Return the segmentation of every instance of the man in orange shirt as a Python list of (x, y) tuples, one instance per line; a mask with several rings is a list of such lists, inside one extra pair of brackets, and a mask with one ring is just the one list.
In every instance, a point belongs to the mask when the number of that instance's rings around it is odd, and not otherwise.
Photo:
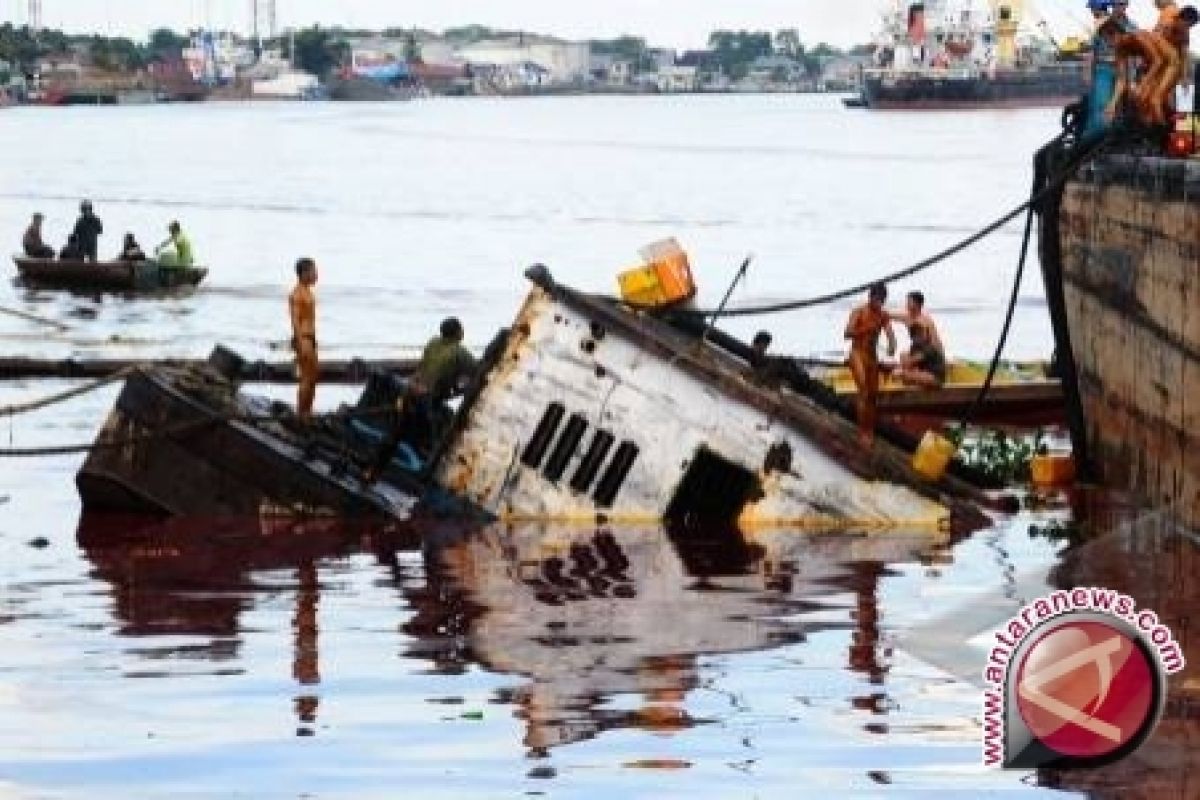
[(307, 424), (311, 420), (319, 369), (316, 336), (316, 298), (312, 288), (316, 283), (318, 277), (316, 263), (309, 257), (298, 259), (296, 266), (297, 284), (289, 296), (289, 309), (293, 335), (292, 344), (296, 357), (299, 384), (297, 394), (297, 414), (301, 422)]

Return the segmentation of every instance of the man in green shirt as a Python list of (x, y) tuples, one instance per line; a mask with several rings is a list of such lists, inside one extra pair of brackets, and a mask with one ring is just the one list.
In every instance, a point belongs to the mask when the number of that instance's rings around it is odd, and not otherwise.
[(463, 392), (477, 366), (476, 359), (462, 344), (464, 333), (462, 325), (457, 318), (451, 317), (443, 321), (440, 328), (440, 335), (433, 338), (427, 343), (413, 377), (409, 393), (426, 393), (433, 404), (441, 404)]
[(170, 237), (156, 248), (156, 258), (159, 265), (166, 268), (174, 268), (191, 267), (194, 263), (194, 257), (191, 243), (182, 231), (180, 224), (176, 221), (172, 221), (168, 227)]
[(451, 317), (442, 322), (439, 335), (432, 338), (424, 348), (421, 359), (400, 401), (389, 432), (378, 452), (373, 464), (364, 473), (365, 483), (374, 483), (391, 460), (400, 441), (405, 441), (419, 451), (427, 450), (436, 443), (439, 431), (435, 430), (438, 410), (449, 400), (465, 392), (477, 369), (477, 359), (462, 345), (464, 331), (459, 319)]

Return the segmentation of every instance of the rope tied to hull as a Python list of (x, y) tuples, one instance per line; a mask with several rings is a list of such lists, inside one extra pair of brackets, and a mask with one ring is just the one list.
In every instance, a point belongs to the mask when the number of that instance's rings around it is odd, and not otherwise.
[[(716, 309), (691, 309), (692, 314), (708, 317), (718, 313), (723, 317), (757, 316), (825, 305), (860, 295), (877, 283), (889, 283), (909, 277), (931, 268), (967, 249), (994, 233), (1023, 214), (1035, 212), (1041, 203), (1064, 185), (1085, 161), (1097, 155), (1119, 135), (1114, 131), (1089, 144), (1078, 144), (1053, 176), (1039, 176), (1035, 190), (1027, 200), (970, 235), (934, 254), (909, 266), (847, 288), (809, 298), (758, 305)], [(1061, 134), (1044, 146), (1042, 150), (1062, 145), (1066, 134)]]
[(123, 380), (140, 367), (135, 365), (118, 371), (80, 386), (31, 401), (0, 406), (0, 418), (16, 416), (45, 408), (64, 402), (100, 389), (112, 383)]

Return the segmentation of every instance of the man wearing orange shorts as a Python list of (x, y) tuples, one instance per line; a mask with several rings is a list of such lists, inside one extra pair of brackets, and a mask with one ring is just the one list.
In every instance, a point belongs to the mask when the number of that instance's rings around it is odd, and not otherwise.
[(887, 296), (886, 285), (875, 284), (870, 287), (867, 304), (854, 309), (849, 318), (844, 335), (851, 343), (848, 364), (857, 389), (856, 402), (860, 444), (869, 448), (874, 440), (876, 413), (878, 398), (880, 373), (877, 349), (880, 334), (884, 332), (888, 341), (888, 356), (894, 356), (896, 349), (896, 340), (887, 312), (883, 309)]
[(289, 296), (289, 309), (293, 335), (292, 344), (296, 357), (298, 379), (297, 404), (297, 415), (303, 424), (311, 421), (319, 367), (316, 337), (316, 298), (313, 289), (318, 277), (316, 263), (310, 258), (300, 258), (296, 264), (297, 284)]

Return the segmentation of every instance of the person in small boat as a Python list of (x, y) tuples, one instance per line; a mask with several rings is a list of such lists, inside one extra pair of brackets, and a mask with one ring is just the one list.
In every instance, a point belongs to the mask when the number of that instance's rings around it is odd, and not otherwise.
[(932, 317), (925, 308), (926, 298), (922, 291), (910, 291), (906, 296), (906, 303), (904, 312), (899, 314), (890, 314), (890, 319), (909, 327), (916, 325), (922, 326), (929, 335), (929, 339), (933, 346), (944, 354), (945, 349), (936, 324)]
[(51, 259), (55, 258), (55, 250), (44, 243), (42, 232), (42, 224), (45, 216), (41, 213), (33, 213), (30, 224), (24, 234), (22, 242), (25, 255), (30, 258)]
[(295, 267), (297, 282), (289, 297), (289, 313), (292, 331), (292, 346), (296, 356), (298, 378), (297, 399), (297, 416), (304, 425), (311, 422), (319, 369), (316, 334), (316, 297), (313, 289), (318, 279), (317, 265), (313, 259), (305, 257), (297, 261)]
[(375, 461), (364, 474), (364, 482), (373, 483), (391, 460), (400, 441), (406, 441), (420, 449), (426, 449), (433, 444), (438, 413), (448, 401), (465, 392), (478, 368), (477, 360), (462, 344), (465, 334), (461, 321), (451, 316), (441, 323), (439, 334), (429, 341), (400, 401), (388, 435), (377, 454)]
[(183, 232), (180, 223), (173, 220), (168, 226), (169, 237), (155, 249), (156, 259), (160, 266), (167, 268), (181, 268), (194, 266), (194, 256), (191, 242)]
[(946, 376), (946, 361), (943, 353), (933, 342), (929, 329), (923, 323), (915, 323), (908, 326), (911, 343), (909, 351), (901, 355), (899, 364), (892, 374), (895, 378), (908, 385), (932, 389), (940, 388), (944, 384)]
[(79, 261), (84, 259), (84, 253), (76, 233), (72, 232), (68, 237), (68, 241), (59, 254), (59, 259), (65, 261)]
[(122, 250), (119, 256), (119, 260), (124, 261), (146, 261), (146, 256), (140, 245), (132, 233), (126, 233), (124, 239)]
[(848, 365), (857, 389), (856, 402), (860, 444), (867, 448), (873, 444), (878, 400), (880, 373), (878, 354), (878, 343), (881, 333), (886, 336), (888, 343), (888, 356), (895, 356), (896, 338), (892, 329), (889, 316), (884, 307), (887, 297), (887, 287), (881, 283), (871, 285), (868, 294), (868, 302), (852, 311), (845, 329), (844, 337), (851, 342)]
[(99, 217), (95, 215), (91, 201), (85, 200), (81, 203), (80, 210), (81, 214), (75, 225), (73, 233), (78, 244), (81, 259), (93, 262), (97, 261), (98, 245), (98, 239), (103, 231), (103, 226)]

